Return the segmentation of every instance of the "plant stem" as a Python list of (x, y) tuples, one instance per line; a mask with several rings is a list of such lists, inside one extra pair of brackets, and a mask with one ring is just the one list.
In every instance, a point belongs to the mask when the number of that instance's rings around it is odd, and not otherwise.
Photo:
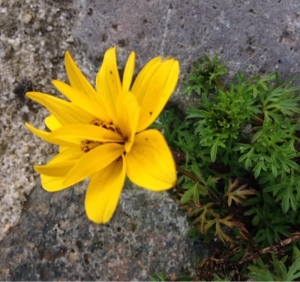
[(198, 183), (201, 181), (193, 174), (187, 171), (178, 165), (176, 163), (176, 167), (177, 171), (188, 177), (194, 181)]

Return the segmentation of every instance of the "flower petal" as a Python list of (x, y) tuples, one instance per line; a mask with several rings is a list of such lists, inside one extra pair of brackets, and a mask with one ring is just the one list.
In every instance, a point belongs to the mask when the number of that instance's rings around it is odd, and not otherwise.
[(82, 157), (85, 153), (80, 150), (80, 146), (76, 148), (67, 148), (63, 150), (60, 152), (49, 161), (48, 164), (40, 166), (34, 166), (34, 169), (41, 174), (54, 177), (62, 177), (66, 176), (72, 167), (73, 167), (80, 157)]
[(140, 115), (140, 108), (136, 98), (131, 92), (123, 91), (119, 94), (116, 107), (117, 111), (117, 123), (120, 128), (122, 133), (126, 140), (125, 147), (126, 152), (129, 152), (133, 144)]
[(60, 152), (51, 159), (48, 163), (56, 163), (63, 162), (68, 160), (72, 160), (79, 159), (82, 155), (86, 154), (85, 153), (81, 151), (80, 147), (64, 147), (64, 149), (60, 150)]
[(129, 91), (132, 81), (133, 73), (134, 75), (135, 61), (135, 52), (131, 52), (127, 61), (124, 72), (123, 77), (122, 85), (123, 89), (123, 91)]
[(44, 123), (45, 121), (45, 123), (49, 130), (50, 129), (52, 131), (53, 131), (61, 127), (61, 125), (56, 118), (52, 115), (47, 117), (46, 116)]
[(162, 110), (169, 99), (176, 86), (179, 76), (179, 64), (177, 60), (171, 58), (163, 61), (162, 62), (160, 57), (159, 57), (153, 59), (146, 65), (138, 76), (132, 88), (132, 93), (136, 96), (141, 107), (141, 115), (139, 125), (137, 130), (139, 132), (145, 129), (154, 122)]
[(114, 47), (107, 50), (104, 56), (103, 62), (100, 70), (97, 75), (96, 80), (96, 86), (98, 95), (101, 95), (101, 98), (106, 108), (106, 111), (112, 120), (116, 115), (116, 111), (115, 106), (117, 99), (118, 95), (121, 90), (121, 83), (117, 66), (116, 47)]
[(61, 81), (57, 80), (53, 80), (52, 82), (57, 89), (61, 93), (76, 105), (83, 109), (83, 110), (87, 111), (95, 117), (97, 117), (101, 119), (101, 120), (105, 120), (109, 119), (109, 117), (106, 112), (106, 109), (102, 102), (100, 105), (96, 100), (90, 98), (82, 92), (76, 89)]
[(34, 168), (38, 173), (49, 176), (56, 177), (62, 177), (66, 176), (66, 175), (75, 164), (76, 162), (76, 160), (72, 160), (68, 161), (58, 163), (50, 164), (49, 164), (41, 166), (34, 166)]
[(76, 64), (69, 52), (67, 51), (65, 54), (65, 66), (67, 73), (69, 81), (72, 87), (84, 93), (84, 94), (92, 99), (96, 96), (96, 92), (95, 90), (86, 78), (82, 73)]
[(64, 181), (64, 185), (70, 186), (81, 181), (82, 180), (101, 170), (106, 167), (114, 161), (123, 154), (124, 150), (124, 146), (119, 144), (108, 143), (99, 146), (91, 150), (83, 155), (75, 165), (69, 172)]
[(64, 184), (64, 181), (65, 177), (54, 177), (41, 174), (41, 182), (43, 189), (49, 192), (55, 192), (60, 191), (64, 189), (71, 187), (69, 186)]
[(131, 181), (140, 186), (155, 191), (159, 191), (168, 189), (173, 187), (176, 183), (177, 178), (175, 162), (168, 146), (162, 134), (158, 130), (150, 130), (144, 131), (136, 135), (134, 144), (130, 152), (125, 155), (125, 158), (127, 166), (127, 175)]
[(131, 90), (136, 97), (137, 97), (139, 104), (141, 104), (143, 100), (149, 85), (149, 82), (161, 64), (162, 58), (163, 57), (155, 57), (146, 64), (138, 74), (134, 82)]
[(56, 116), (55, 117), (61, 125), (67, 124), (90, 123), (94, 117), (90, 114), (88, 112), (84, 111), (79, 107), (71, 103), (55, 97), (54, 96), (36, 92), (26, 92), (26, 96), (35, 101), (46, 107), (52, 115)]
[(52, 144), (61, 145), (70, 146), (74, 146), (74, 144), (66, 141), (62, 141), (54, 140), (49, 137), (50, 133), (50, 132), (43, 131), (38, 129), (27, 123), (25, 123), (26, 127), (34, 134), (46, 141)]
[(85, 201), (85, 205), (86, 211), (88, 218), (94, 222), (99, 223), (105, 223), (109, 221), (113, 215), (116, 209), (121, 193), (122, 189), (124, 185), (126, 174), (126, 168), (124, 160), (122, 155), (122, 158), (115, 161), (108, 166), (92, 176), (89, 186), (87, 190)]
[(60, 141), (64, 141), (80, 145), (82, 140), (87, 140), (103, 142), (124, 142), (123, 137), (117, 133), (107, 129), (97, 126), (89, 124), (73, 124), (69, 125), (66, 125), (52, 132), (51, 132), (49, 136), (50, 140)]
[[(50, 173), (50, 174), (54, 174), (51, 176), (43, 174), (45, 172), (49, 173), (41, 169), (40, 170), (41, 166), (37, 167), (36, 165), (35, 168), (36, 170), (41, 173), (41, 182), (42, 186), (46, 191), (50, 192), (54, 192), (62, 190), (66, 188), (71, 187), (69, 186), (64, 184), (64, 180), (66, 176), (72, 167), (74, 166), (75, 162), (73, 163), (74, 164), (69, 166), (69, 170), (66, 169), (66, 165), (65, 164), (65, 169), (64, 174), (63, 174), (59, 172), (55, 174), (54, 173)], [(72, 160), (74, 161), (82, 156), (83, 152), (78, 149), (80, 148), (65, 148), (61, 149), (60, 153), (53, 157), (48, 164), (43, 167), (51, 166), (54, 168), (55, 165), (59, 165), (57, 167), (62, 164), (68, 162), (69, 162), (70, 165)]]

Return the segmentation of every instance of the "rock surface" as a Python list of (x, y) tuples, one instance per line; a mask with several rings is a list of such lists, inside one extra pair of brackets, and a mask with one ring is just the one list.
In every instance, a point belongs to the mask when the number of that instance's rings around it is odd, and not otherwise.
[(49, 194), (38, 187), (34, 190), (25, 206), (26, 210), (21, 217), (20, 223), (1, 241), (0, 270), (0, 280), (49, 280), (140, 280), (149, 280), (148, 275), (163, 271), (171, 278), (190, 273), (192, 259), (199, 255), (197, 253), (207, 254), (205, 246), (194, 245), (183, 237), (187, 227), (185, 216), (179, 214), (177, 204), (165, 193), (152, 193), (136, 187), (125, 189), (118, 209), (113, 219), (106, 225), (96, 225), (88, 221), (82, 204), (84, 200), (84, 188), (87, 183), (83, 183), (75, 189), (54, 194)]
[[(136, 187), (125, 187), (116, 215), (108, 225), (99, 226), (87, 221), (83, 206), (86, 183), (82, 183), (71, 189), (55, 194), (46, 193), (40, 186), (38, 176), (33, 172), (32, 164), (44, 164), (55, 152), (55, 148), (33, 136), (23, 127), (26, 120), (43, 129), (43, 119), (47, 114), (45, 109), (27, 100), (24, 95), (29, 89), (57, 95), (50, 83), (52, 78), (66, 81), (62, 58), (66, 49), (70, 50), (78, 64), (89, 79), (93, 81), (105, 50), (112, 45), (118, 46), (119, 63), (122, 68), (130, 51), (135, 50), (137, 54), (137, 70), (152, 57), (159, 55), (173, 56), (180, 60), (182, 79), (192, 63), (199, 55), (220, 53), (220, 59), (226, 61), (231, 75), (238, 70), (251, 74), (279, 70), (284, 76), (299, 70), (300, 58), (299, 48), (300, 4), (298, 0), (233, 1), (213, 0), (209, 1), (149, 0), (69, 0), (65, 1), (53, 0), (38, 1), (32, 0), (0, 0), (0, 159), (1, 163), (0, 180), (0, 274), (0, 280), (147, 280), (149, 275), (163, 271), (171, 280), (192, 270), (195, 257), (201, 258), (207, 254), (209, 248), (204, 245), (195, 245), (183, 236), (189, 228), (184, 216), (167, 193), (152, 193)], [(176, 98), (186, 104), (185, 98)]]
[(103, 1), (91, 0), (78, 2), (81, 9), (81, 14), (74, 28), (74, 35), (83, 45), (92, 58), (98, 58), (109, 46), (116, 45), (120, 47), (121, 61), (124, 62), (129, 50), (135, 50), (139, 57), (138, 65), (141, 66), (152, 57), (161, 54), (165, 56), (173, 56), (179, 59), (181, 63), (181, 69), (183, 76), (190, 68), (191, 62), (197, 59), (200, 55), (220, 53), (220, 59), (226, 62), (230, 71), (234, 73), (239, 70), (249, 74), (263, 73), (278, 70), (284, 74), (299, 71), (300, 41), (300, 3), (296, 0), (284, 0), (245, 1), (201, 0), (181, 1), (167, 0), (163, 1), (155, 0), (142, 1), (131, 0), (122, 5), (122, 1), (114, 0)]

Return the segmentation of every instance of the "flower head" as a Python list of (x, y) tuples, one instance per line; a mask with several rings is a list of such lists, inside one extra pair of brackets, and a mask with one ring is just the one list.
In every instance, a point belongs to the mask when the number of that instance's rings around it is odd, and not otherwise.
[(140, 72), (132, 85), (135, 62), (135, 52), (129, 55), (121, 82), (117, 66), (116, 47), (107, 50), (100, 70), (96, 78), (96, 91), (81, 72), (67, 51), (65, 57), (65, 65), (70, 84), (55, 80), (53, 84), (68, 100), (63, 100), (47, 94), (32, 92), (27, 93), (28, 97), (46, 107), (51, 114), (44, 121), (50, 132), (40, 130), (26, 123), (27, 128), (41, 138), (53, 144), (59, 145), (59, 153), (45, 165), (33, 167), (41, 176), (42, 185), (45, 190), (53, 192), (67, 188), (87, 178), (90, 180), (85, 199), (85, 206), (88, 218), (97, 223), (105, 223), (110, 220), (117, 206), (126, 176), (134, 183), (141, 187), (155, 191), (162, 191), (173, 187), (177, 179), (175, 164), (169, 148), (163, 136), (159, 131), (152, 129), (146, 130), (158, 116), (173, 92), (177, 83), (179, 75), (179, 62), (171, 58), (167, 59), (157, 57), (149, 61)]

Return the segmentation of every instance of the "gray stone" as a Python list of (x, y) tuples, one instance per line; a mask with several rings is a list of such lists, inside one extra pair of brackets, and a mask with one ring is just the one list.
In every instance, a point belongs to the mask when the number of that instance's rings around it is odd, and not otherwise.
[(193, 259), (199, 257), (199, 253), (206, 255), (205, 247), (194, 243), (184, 237), (188, 226), (184, 214), (178, 212), (178, 205), (171, 199), (167, 193), (154, 193), (135, 187), (125, 188), (122, 195), (118, 210), (112, 220), (107, 225), (96, 225), (87, 220), (84, 208), (84, 190), (87, 183), (81, 183), (77, 188), (53, 194), (45, 192), (40, 186), (34, 189), (27, 202), (19, 224), (1, 241), (0, 268), (0, 280), (134, 280), (148, 280), (150, 274), (157, 272), (164, 272), (174, 278), (191, 272)]
[(117, 45), (121, 54), (121, 61), (124, 62), (126, 56), (132, 49), (138, 53), (138, 65), (141, 66), (152, 57), (160, 55), (177, 57), (181, 64), (182, 76), (190, 69), (191, 63), (201, 55), (207, 54), (214, 55), (219, 51), (221, 60), (226, 61), (231, 74), (239, 70), (244, 72), (248, 75), (273, 71), (279, 71), (284, 75), (298, 71), (300, 64), (299, 42), (300, 16), (300, 2), (296, 0), (284, 0), (247, 1), (239, 0), (230, 1), (216, 0), (200, 0), (181, 1), (167, 0), (163, 1), (155, 0), (142, 1), (138, 0), (119, 1), (115, 0), (104, 1), (90, 0), (86, 1), (79, 1), (82, 10), (73, 34), (83, 45), (93, 58), (98, 57), (110, 46)]

